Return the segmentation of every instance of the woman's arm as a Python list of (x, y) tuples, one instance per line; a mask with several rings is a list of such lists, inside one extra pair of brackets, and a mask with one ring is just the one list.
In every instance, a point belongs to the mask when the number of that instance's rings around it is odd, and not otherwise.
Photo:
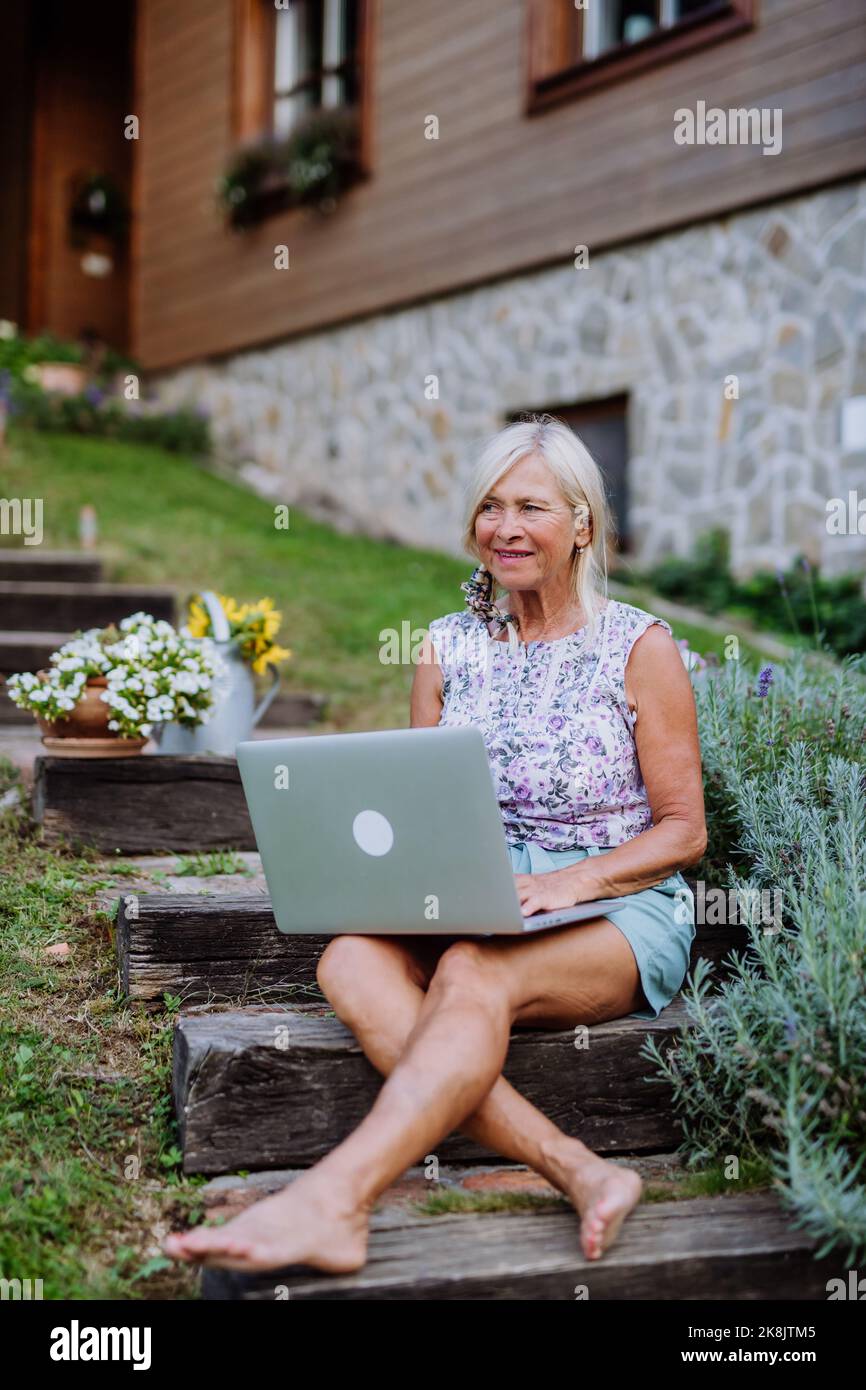
[(431, 638), (426, 633), (413, 680), (410, 701), (410, 727), (429, 727), (438, 725), (442, 708), (442, 694), (443, 676)]
[(625, 670), (625, 688), (629, 706), (638, 712), (634, 732), (638, 758), (653, 818), (653, 827), (603, 855), (588, 857), (575, 866), (543, 875), (518, 875), (518, 891), (525, 914), (605, 897), (620, 896), (659, 884), (678, 870), (699, 861), (707, 842), (697, 721), (693, 691), (677, 645), (664, 629), (654, 624), (634, 644)]

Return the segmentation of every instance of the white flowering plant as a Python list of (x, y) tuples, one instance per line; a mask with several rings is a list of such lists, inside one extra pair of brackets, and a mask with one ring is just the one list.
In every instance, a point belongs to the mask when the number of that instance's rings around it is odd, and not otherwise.
[(179, 634), (171, 624), (140, 611), (122, 620), (118, 626), (84, 631), (52, 653), (47, 674), (21, 673), (8, 678), (7, 691), (16, 705), (52, 722), (69, 718), (91, 677), (105, 677), (107, 684), (100, 696), (112, 712), (107, 727), (123, 738), (146, 738), (156, 724), (172, 721), (191, 728), (207, 722), (213, 710), (215, 682), (223, 672), (223, 662), (210, 639), (193, 639)]

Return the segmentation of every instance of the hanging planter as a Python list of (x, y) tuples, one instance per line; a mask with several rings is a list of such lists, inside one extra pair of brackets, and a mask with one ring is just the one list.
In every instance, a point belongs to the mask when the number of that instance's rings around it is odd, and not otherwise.
[(316, 108), (301, 119), (286, 136), (270, 135), (244, 147), (236, 153), (217, 185), (218, 198), (230, 224), (238, 228), (252, 225), (271, 213), (294, 207), (311, 207), (324, 214), (334, 211), (342, 195), (363, 176), (360, 148), (360, 121), (357, 107)]
[(126, 198), (120, 187), (110, 175), (94, 173), (79, 181), (72, 196), (68, 217), (68, 228), (70, 245), (82, 251), (80, 264), (84, 274), (94, 278), (104, 278), (112, 273), (119, 253), (125, 240), (129, 218), (129, 211)]
[(129, 211), (126, 198), (119, 185), (110, 175), (94, 173), (79, 180), (72, 197), (68, 217), (68, 226), (71, 245), (78, 247), (115, 247), (124, 240), (129, 218)]

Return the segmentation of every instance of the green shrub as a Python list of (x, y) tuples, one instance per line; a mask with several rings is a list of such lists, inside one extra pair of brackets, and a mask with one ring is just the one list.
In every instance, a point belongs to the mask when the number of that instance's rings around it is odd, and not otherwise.
[(729, 570), (729, 540), (727, 532), (715, 528), (696, 539), (692, 558), (668, 556), (647, 574), (647, 579), (658, 593), (664, 596), (687, 601), (712, 613), (727, 607), (733, 599), (734, 583)]
[(797, 642), (831, 651), (838, 656), (856, 655), (866, 650), (866, 602), (862, 590), (862, 576), (851, 574), (826, 579), (801, 556), (784, 572), (759, 572), (740, 582), (729, 573), (729, 535), (720, 527), (704, 533), (696, 541), (691, 558), (669, 556), (644, 574), (618, 574), (617, 578), (647, 584), (663, 596), (703, 608), (712, 614), (725, 610), (747, 619), (759, 628), (787, 633)]
[(866, 650), (866, 603), (862, 591), (862, 578), (854, 573), (825, 579), (802, 558), (784, 574), (758, 573), (737, 585), (728, 607), (734, 610), (743, 609), (751, 621), (759, 627), (787, 631), (812, 642), (816, 647), (825, 646), (839, 656), (856, 655)]
[(744, 778), (736, 794), (744, 849), (751, 866), (748, 887), (780, 889), (785, 904), (783, 926), (768, 932), (749, 925), (749, 951), (714, 995), (706, 969), (699, 965), (683, 994), (693, 1026), (662, 1057), (654, 1040), (648, 1039), (642, 1053), (659, 1064), (659, 1076), (673, 1087), (690, 1164), (734, 1155), (741, 1162), (767, 1156), (776, 1188), (795, 1220), (817, 1243), (816, 1257), (838, 1248), (851, 1263), (866, 1256), (866, 1177), (861, 1171), (866, 1153), (866, 873), (866, 789), (863, 758), (852, 762), (800, 742), (789, 745), (773, 775)]
[(96, 369), (96, 375), (99, 380), (109, 382), (119, 373), (141, 375), (141, 367), (134, 359), (125, 354), (108, 346), (101, 354)]
[(208, 418), (204, 413), (188, 409), (159, 413), (138, 408), (115, 397), (106, 396), (97, 386), (88, 387), (82, 394), (68, 395), (45, 391), (27, 382), (13, 382), (9, 388), (10, 412), (16, 422), (41, 430), (86, 434), (132, 442), (150, 443), (171, 451), (194, 455), (208, 454), (210, 447)]
[(84, 356), (84, 350), (79, 344), (62, 340), (49, 334), (28, 338), (13, 332), (8, 336), (0, 336), (0, 378), (5, 379), (7, 372), (10, 379), (24, 381), (26, 368), (45, 362), (63, 362), (80, 363)]
[[(44, 362), (61, 362), (82, 363), (88, 358), (88, 352), (82, 344), (61, 339), (48, 333), (28, 338), (18, 334), (13, 325), (7, 325), (8, 332), (0, 336), (0, 382), (27, 383), (26, 369)], [(140, 366), (127, 355), (109, 346), (100, 345), (90, 352), (92, 373), (97, 380), (103, 383), (110, 382), (116, 374), (122, 371), (140, 374)]]

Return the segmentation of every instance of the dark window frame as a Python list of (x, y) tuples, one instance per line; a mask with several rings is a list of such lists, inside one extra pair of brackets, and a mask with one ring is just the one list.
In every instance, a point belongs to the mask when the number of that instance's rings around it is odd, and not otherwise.
[[(645, 70), (679, 58), (717, 42), (739, 35), (753, 28), (757, 17), (757, 0), (721, 0), (705, 13), (689, 16), (666, 28), (656, 30), (642, 39), (608, 50), (594, 58), (567, 63), (551, 70), (550, 51), (562, 40), (553, 32), (557, 18), (556, 6), (564, 0), (527, 0), (526, 21), (527, 72), (525, 102), (526, 115), (536, 114), (607, 85), (628, 79)], [(581, 25), (584, 11), (577, 11)]]
[[(271, 111), (271, 123), (273, 126), (273, 114), (276, 103), (320, 84), (325, 77), (354, 73), (357, 82), (361, 72), (360, 51), (363, 40), (362, 28), (364, 20), (364, 7), (363, 0), (354, 0), (355, 12), (355, 21), (357, 26), (355, 47), (339, 63), (308, 69), (302, 78), (289, 88), (279, 88), (272, 80)], [(273, 9), (275, 19), (270, 24), (270, 43), (269, 68), (273, 75), (275, 65), (277, 20), (276, 15), (287, 12), (285, 7), (280, 11)]]
[(276, 88), (274, 74), (277, 11), (272, 0), (234, 0), (234, 55), (232, 125), (234, 137), (239, 143), (265, 136), (273, 130), (274, 107), (277, 99), (301, 90), (327, 74), (355, 67), (361, 125), (360, 155), (361, 171), (366, 178), (372, 169), (372, 92), (371, 79), (375, 0), (357, 0), (357, 39), (355, 52), (333, 68), (308, 73), (300, 83), (286, 92)]

